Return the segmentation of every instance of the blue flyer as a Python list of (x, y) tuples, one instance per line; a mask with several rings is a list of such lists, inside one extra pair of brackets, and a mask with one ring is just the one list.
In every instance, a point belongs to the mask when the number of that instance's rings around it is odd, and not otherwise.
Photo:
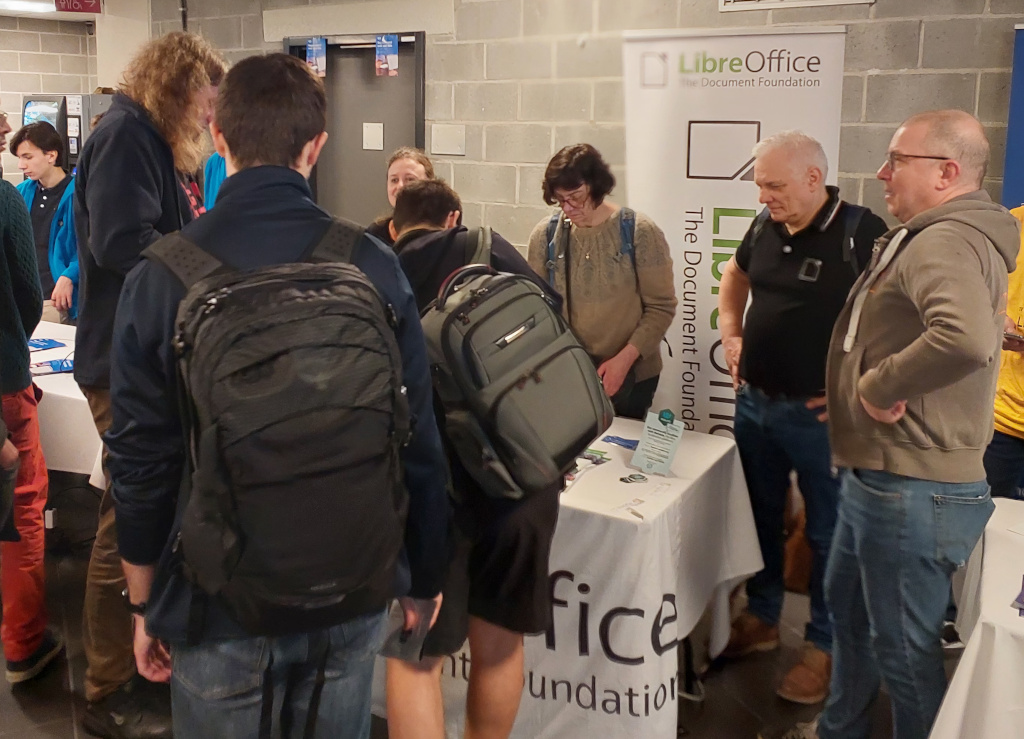
[(376, 47), (375, 64), (377, 76), (398, 76), (398, 46), (399, 40), (397, 34), (376, 35)]
[(30, 352), (40, 351), (67, 346), (65, 344), (56, 340), (48, 338), (33, 338), (28, 341)]
[(308, 65), (319, 77), (326, 77), (326, 46), (327, 48), (326, 38), (321, 37), (307, 39), (306, 48), (306, 60)]
[(645, 473), (671, 477), (671, 465), (679, 445), (684, 428), (683, 424), (676, 421), (674, 414), (669, 410), (663, 410), (656, 414), (652, 412), (648, 412), (641, 438), (631, 461), (631, 466)]

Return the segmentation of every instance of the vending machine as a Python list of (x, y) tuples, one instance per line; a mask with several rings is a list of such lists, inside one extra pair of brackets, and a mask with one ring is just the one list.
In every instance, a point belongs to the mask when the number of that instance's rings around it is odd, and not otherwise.
[(49, 122), (62, 137), (65, 145), (65, 168), (69, 171), (74, 171), (82, 145), (91, 131), (91, 123), (95, 116), (106, 112), (110, 106), (113, 95), (98, 93), (79, 95), (28, 95), (24, 96), (23, 125), (43, 120)]

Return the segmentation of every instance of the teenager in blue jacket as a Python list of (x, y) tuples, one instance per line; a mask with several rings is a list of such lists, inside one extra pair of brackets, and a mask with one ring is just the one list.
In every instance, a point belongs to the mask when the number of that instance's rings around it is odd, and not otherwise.
[[(42, 293), (48, 305), (44, 306), (43, 320), (59, 319), (63, 323), (74, 323), (77, 318), (77, 307), (79, 272), (77, 242), (74, 219), (74, 178), (61, 167), (64, 147), (61, 137), (50, 123), (41, 121), (24, 126), (12, 137), (10, 149), (18, 159), (18, 166), (26, 178), (18, 187), (30, 213)], [(47, 314), (49, 309), (56, 312)]]

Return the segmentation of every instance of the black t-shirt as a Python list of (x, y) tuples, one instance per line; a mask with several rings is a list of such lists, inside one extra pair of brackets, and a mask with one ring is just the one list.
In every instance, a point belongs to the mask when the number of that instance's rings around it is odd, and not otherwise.
[(61, 275), (53, 276), (50, 271), (49, 262), (49, 240), (52, 222), (57, 207), (71, 179), (66, 175), (61, 181), (52, 188), (46, 189), (38, 182), (35, 196), (30, 210), (41, 286), (44, 299), (49, 300), (54, 289), (56, 280)]
[[(844, 258), (843, 239), (846, 227), (844, 210), (848, 207), (838, 198), (838, 189), (830, 187), (828, 200), (808, 227), (791, 235), (783, 224), (769, 221), (761, 229), (755, 244), (750, 244), (754, 228), (749, 229), (736, 252), (736, 263), (750, 280), (752, 300), (744, 322), (740, 375), (748, 383), (769, 395), (805, 398), (821, 395), (824, 390), (827, 351), (834, 323), (857, 277), (852, 262)], [(858, 268), (863, 270), (869, 262), (874, 240), (888, 230), (882, 219), (869, 211), (863, 214), (854, 236), (854, 251)]]

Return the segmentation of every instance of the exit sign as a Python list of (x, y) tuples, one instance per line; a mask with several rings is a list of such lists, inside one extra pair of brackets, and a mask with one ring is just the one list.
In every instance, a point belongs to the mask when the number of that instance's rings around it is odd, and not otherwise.
[(55, 0), (55, 6), (57, 11), (68, 12), (96, 13), (101, 13), (101, 0)]

